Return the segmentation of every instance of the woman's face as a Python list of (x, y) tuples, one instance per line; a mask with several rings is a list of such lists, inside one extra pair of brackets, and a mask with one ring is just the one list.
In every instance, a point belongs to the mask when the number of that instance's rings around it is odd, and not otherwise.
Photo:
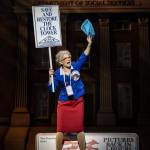
[(67, 54), (64, 54), (61, 61), (60, 62), (63, 66), (64, 67), (70, 68), (71, 66), (71, 55)]

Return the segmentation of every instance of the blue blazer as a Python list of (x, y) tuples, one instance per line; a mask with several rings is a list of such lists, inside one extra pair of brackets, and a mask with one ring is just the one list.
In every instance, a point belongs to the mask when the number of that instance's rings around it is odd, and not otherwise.
[[(59, 96), (59, 100), (61, 101), (65, 101), (69, 100), (66, 90), (65, 84), (64, 82), (64, 78), (65, 77), (66, 86), (70, 84), (70, 76), (71, 78), (71, 85), (73, 90), (73, 99), (76, 100), (80, 97), (84, 95), (85, 94), (85, 90), (84, 85), (80, 77), (80, 71), (84, 64), (86, 63), (87, 59), (87, 55), (83, 54), (85, 53), (83, 52), (77, 61), (71, 63), (71, 75), (66, 75), (64, 76), (63, 74), (62, 68), (61, 67), (54, 72), (54, 84), (55, 92), (58, 88), (58, 86), (61, 86), (61, 90)], [(51, 92), (52, 90), (52, 84), (48, 82), (48, 87)]]

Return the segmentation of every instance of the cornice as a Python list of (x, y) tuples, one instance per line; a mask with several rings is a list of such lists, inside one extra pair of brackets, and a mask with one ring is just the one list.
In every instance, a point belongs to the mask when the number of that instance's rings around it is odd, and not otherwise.
[(16, 0), (14, 8), (14, 11), (17, 13), (30, 13), (31, 11), (32, 6), (45, 5), (59, 5), (61, 14), (62, 13), (133, 13), (142, 12), (140, 13), (146, 12), (150, 12), (150, 6), (145, 6), (139, 1), (141, 0), (79, 0), (81, 1), (77, 0), (28, 0), (28, 4), (26, 1), (26, 3), (22, 1), (18, 0)]

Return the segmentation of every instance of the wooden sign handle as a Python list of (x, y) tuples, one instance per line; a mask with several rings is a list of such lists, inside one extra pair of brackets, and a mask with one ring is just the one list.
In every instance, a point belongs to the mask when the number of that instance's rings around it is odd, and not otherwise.
[[(49, 49), (49, 57), (50, 69), (53, 69), (52, 61), (51, 48), (50, 46)], [(52, 86), (52, 92), (54, 93), (55, 92), (54, 83), (54, 78), (52, 74), (51, 78)]]

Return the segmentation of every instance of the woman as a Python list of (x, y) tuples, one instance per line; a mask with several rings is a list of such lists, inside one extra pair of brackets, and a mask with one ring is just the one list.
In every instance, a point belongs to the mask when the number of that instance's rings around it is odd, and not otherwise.
[(87, 40), (88, 44), (86, 48), (77, 61), (73, 62), (71, 62), (71, 55), (69, 51), (68, 50), (64, 50), (60, 51), (56, 54), (56, 61), (60, 66), (61, 67), (54, 72), (51, 68), (49, 71), (50, 80), (48, 86), (50, 91), (52, 91), (51, 76), (54, 75), (54, 86), (55, 90), (57, 89), (58, 85), (61, 85), (62, 89), (61, 89), (58, 101), (57, 108), (57, 124), (56, 145), (56, 150), (61, 150), (63, 146), (63, 139), (64, 133), (78, 132), (77, 133), (77, 137), (80, 150), (84, 150), (85, 148), (85, 140), (83, 123), (84, 121), (84, 104), (83, 95), (85, 94), (85, 90), (84, 85), (80, 77), (80, 71), (83, 66), (86, 62), (87, 60), (87, 56), (89, 55), (91, 47), (92, 42), (92, 38), (87, 36)]

